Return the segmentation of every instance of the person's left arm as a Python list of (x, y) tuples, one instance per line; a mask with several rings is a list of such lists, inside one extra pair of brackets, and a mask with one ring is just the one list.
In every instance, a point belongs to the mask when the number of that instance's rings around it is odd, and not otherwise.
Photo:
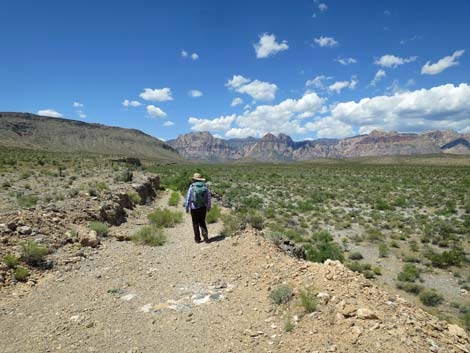
[(206, 206), (208, 212), (211, 208), (211, 194), (209, 189), (206, 185), (207, 192), (206, 193)]

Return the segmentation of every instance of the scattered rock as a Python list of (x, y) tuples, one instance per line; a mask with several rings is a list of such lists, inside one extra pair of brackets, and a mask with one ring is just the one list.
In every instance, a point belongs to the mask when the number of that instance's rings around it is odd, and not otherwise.
[(449, 333), (453, 336), (466, 339), (467, 338), (467, 334), (463, 328), (457, 325), (453, 324), (449, 324), (448, 327)]
[(100, 243), (100, 241), (95, 230), (91, 230), (87, 232), (82, 232), (79, 237), (80, 244), (84, 246), (88, 246), (93, 248), (97, 247)]
[(374, 312), (369, 309), (365, 308), (359, 308), (358, 310), (357, 308), (356, 316), (361, 319), (367, 320), (372, 319), (378, 319), (378, 317)]
[(21, 226), (17, 228), (18, 233), (21, 235), (28, 235), (32, 234), (32, 228), (28, 226)]

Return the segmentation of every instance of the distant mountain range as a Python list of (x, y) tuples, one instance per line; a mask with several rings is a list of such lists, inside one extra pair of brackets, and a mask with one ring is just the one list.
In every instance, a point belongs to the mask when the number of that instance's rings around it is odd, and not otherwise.
[(417, 134), (411, 133), (385, 132), (375, 130), (368, 134), (342, 139), (330, 139), (308, 140), (297, 142), (293, 141), (290, 137), (284, 134), (274, 135), (270, 133), (261, 138), (230, 139), (226, 140), (214, 137), (208, 132), (197, 132), (180, 135), (177, 139), (167, 141), (168, 144), (174, 148), (184, 157), (191, 160), (200, 160), (214, 162), (221, 162), (239, 160), (270, 162), (295, 161), (302, 161), (323, 158), (350, 158), (372, 156), (411, 155), (443, 153), (465, 155), (470, 155), (470, 134), (461, 134), (451, 131), (435, 131)]
[(59, 118), (47, 117), (26, 113), (20, 113), (0, 112), (0, 146), (26, 148), (40, 150), (60, 152), (81, 152), (133, 157), (171, 162), (184, 160), (172, 147), (160, 140), (135, 129), (128, 129)]

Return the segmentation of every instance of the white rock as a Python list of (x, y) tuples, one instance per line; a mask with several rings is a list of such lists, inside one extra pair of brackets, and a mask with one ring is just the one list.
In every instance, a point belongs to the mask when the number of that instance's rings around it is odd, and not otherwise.
[(466, 339), (467, 338), (467, 334), (463, 328), (457, 325), (453, 324), (449, 324), (448, 327), (449, 333), (454, 336)]

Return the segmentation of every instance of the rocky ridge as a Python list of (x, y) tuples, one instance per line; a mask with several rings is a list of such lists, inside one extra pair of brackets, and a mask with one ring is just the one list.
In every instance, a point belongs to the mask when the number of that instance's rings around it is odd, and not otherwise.
[(20, 113), (0, 112), (0, 146), (7, 147), (24, 148), (47, 151), (73, 153), (89, 153), (119, 156), (137, 157), (139, 158), (174, 162), (182, 159), (175, 150), (163, 142), (138, 130), (114, 127), (72, 120), (42, 116), (26, 113)]
[(259, 139), (254, 138), (231, 140), (225, 140), (213, 137), (209, 132), (198, 132), (181, 135), (175, 140), (166, 141), (184, 157), (193, 160), (215, 161), (220, 162), (245, 159), (265, 162), (300, 161), (322, 158), (351, 158), (375, 156), (433, 154), (440, 153), (470, 155), (470, 134), (461, 134), (451, 131), (435, 131), (418, 134), (391, 132), (384, 132), (375, 130), (368, 134), (338, 140), (328, 139), (295, 142), (288, 136), (284, 134), (274, 135), (270, 133)]

